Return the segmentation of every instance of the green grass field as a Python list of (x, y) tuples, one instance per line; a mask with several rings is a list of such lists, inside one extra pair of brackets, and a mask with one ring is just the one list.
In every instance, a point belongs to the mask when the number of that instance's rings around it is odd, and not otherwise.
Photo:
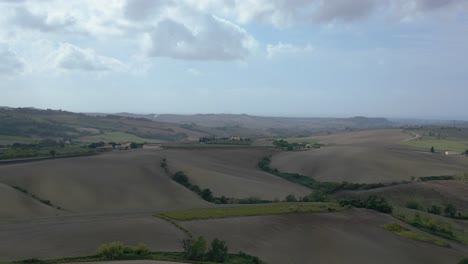
[(1, 135), (0, 136), (0, 145), (7, 145), (15, 143), (34, 143), (40, 140), (40, 139), (24, 137), (15, 136)]
[(397, 223), (396, 223), (385, 224), (384, 229), (386, 230), (401, 236), (409, 238), (415, 240), (433, 244), (443, 247), (450, 247), (450, 244), (440, 239), (438, 239), (427, 236), (410, 231), (409, 229), (402, 226)]
[(346, 210), (335, 203), (271, 203), (273, 204), (252, 205), (235, 207), (213, 208), (192, 209), (177, 211), (165, 212), (161, 214), (162, 216), (177, 220), (184, 221), (203, 219), (213, 219), (233, 217), (282, 214), (299, 213), (313, 213)]
[(317, 142), (319, 141), (314, 138), (306, 137), (308, 138), (291, 138), (283, 139), (291, 143), (303, 143), (312, 144), (319, 143)]
[(423, 139), (412, 140), (401, 143), (403, 144), (416, 147), (423, 149), (429, 150), (432, 146), (434, 147), (436, 151), (446, 151), (450, 150), (454, 151), (458, 151), (462, 152), (468, 149), (468, 144), (462, 141), (457, 140), (439, 139), (432, 138), (426, 137), (421, 138)]
[(80, 140), (88, 142), (101, 142), (99, 141), (108, 142), (114, 142), (118, 143), (125, 142), (146, 143), (159, 143), (164, 141), (159, 140), (142, 138), (134, 135), (122, 132), (106, 132), (106, 133), (93, 136), (89, 136), (78, 139)]

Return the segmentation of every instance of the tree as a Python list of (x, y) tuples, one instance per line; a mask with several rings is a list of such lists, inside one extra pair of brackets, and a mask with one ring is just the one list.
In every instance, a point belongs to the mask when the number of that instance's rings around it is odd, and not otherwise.
[(187, 259), (190, 260), (202, 260), (204, 255), (206, 251), (206, 240), (201, 236), (199, 236), (196, 241), (190, 238), (184, 239), (182, 241), (182, 245), (184, 250), (184, 254)]
[(99, 248), (98, 253), (104, 258), (108, 260), (114, 260), (119, 258), (123, 256), (124, 254), (124, 247), (122, 243), (118, 242), (113, 242), (109, 244), (102, 244)]
[(457, 210), (453, 204), (447, 204), (445, 207), (444, 212), (447, 217), (455, 218), (454, 217), (456, 216), (457, 212)]
[(428, 209), (428, 212), (432, 214), (440, 215), (442, 211), (442, 208), (440, 206), (436, 205), (432, 205), (430, 209)]
[(54, 150), (50, 150), (49, 154), (54, 157), (56, 156), (56, 151)]
[(465, 152), (465, 155), (468, 156), (468, 148)]
[(294, 195), (291, 194), (286, 197), (286, 202), (295, 202), (299, 201), (297, 199)]
[(201, 193), (201, 197), (205, 200), (207, 201), (211, 201), (213, 200), (213, 196), (211, 190), (208, 188), (204, 189), (203, 189)]
[(220, 240), (216, 238), (211, 242), (211, 246), (208, 252), (208, 259), (211, 261), (222, 263), (223, 262), (227, 259), (228, 255), (228, 248), (225, 241)]
[(435, 152), (435, 151), (434, 147), (432, 146), (430, 150), (432, 154), (433, 153)]

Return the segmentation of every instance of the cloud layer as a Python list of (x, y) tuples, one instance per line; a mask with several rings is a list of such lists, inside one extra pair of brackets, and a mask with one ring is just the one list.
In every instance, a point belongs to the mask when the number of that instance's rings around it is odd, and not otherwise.
[[(394, 24), (422, 19), (437, 14), (448, 14), (454, 17), (468, 13), (468, 0), (336, 0), (332, 1), (318, 0), (183, 0), (94, 0), (68, 1), (48, 0), (44, 2), (0, 0), (0, 12), (4, 15), (0, 20), (0, 40), (11, 47), (20, 42), (27, 48), (27, 43), (41, 39), (53, 42), (57, 49), (34, 57), (53, 57), (56, 68), (72, 71), (98, 72), (124, 71), (134, 57), (145, 57), (146, 61), (153, 61), (163, 57), (177, 60), (204, 61), (236, 61), (248, 59), (260, 47), (264, 48), (268, 58), (311, 51), (311, 46), (295, 43), (287, 39), (274, 39), (262, 40), (255, 28), (264, 27), (272, 32), (281, 32), (290, 28), (301, 27), (305, 29), (331, 25), (346, 26), (360, 23), (374, 17)], [(23, 53), (38, 53), (43, 50), (26, 50), (16, 49), (14, 53), (6, 48), (1, 51), (1, 72), (20, 72), (23, 64), (17, 57)], [(16, 44), (9, 43), (13, 37)]]

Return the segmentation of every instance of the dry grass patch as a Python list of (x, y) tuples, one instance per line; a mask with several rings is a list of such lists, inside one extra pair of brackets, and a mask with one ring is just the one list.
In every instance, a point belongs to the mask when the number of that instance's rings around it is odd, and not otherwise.
[(333, 203), (275, 203), (273, 204), (266, 204), (250, 206), (229, 207), (217, 208), (211, 208), (193, 209), (177, 211), (165, 212), (160, 215), (176, 220), (185, 221), (207, 219), (213, 219), (233, 217), (268, 215), (299, 213), (307, 213), (330, 212), (346, 210), (345, 208)]
[(401, 236), (409, 238), (415, 240), (424, 242), (429, 243), (443, 247), (450, 247), (450, 244), (440, 239), (438, 239), (423, 235), (410, 231), (410, 229), (404, 227), (397, 223), (392, 223), (384, 225), (384, 229), (394, 233)]

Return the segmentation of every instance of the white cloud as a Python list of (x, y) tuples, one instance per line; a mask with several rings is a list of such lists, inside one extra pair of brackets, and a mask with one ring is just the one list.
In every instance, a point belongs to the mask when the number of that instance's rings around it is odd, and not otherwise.
[(67, 14), (59, 13), (55, 13), (51, 12), (43, 14), (35, 14), (26, 8), (22, 7), (17, 7), (12, 18), (12, 22), (16, 25), (26, 28), (39, 30), (42, 31), (56, 31), (65, 30), (75, 24), (75, 19)]
[(127, 66), (120, 61), (114, 58), (98, 55), (94, 50), (90, 49), (83, 49), (74, 45), (66, 43), (67, 44), (61, 44), (58, 50), (57, 50), (50, 55), (50, 59), (52, 63), (56, 68), (61, 69), (72, 71), (76, 70), (80, 71), (93, 72), (124, 71), (127, 70)]
[(169, 19), (165, 19), (157, 24), (148, 35), (146, 54), (151, 57), (168, 57), (176, 59), (195, 60), (236, 60), (245, 58), (256, 48), (257, 44), (256, 40), (242, 28), (226, 20), (213, 16), (204, 16), (199, 18), (199, 24), (195, 27)]
[(7, 47), (1, 44), (0, 45), (0, 75), (9, 75), (18, 73), (24, 70), (24, 63), (20, 60), (16, 54)]
[(314, 49), (311, 45), (307, 45), (303, 47), (297, 46), (290, 44), (284, 44), (280, 42), (276, 44), (268, 44), (266, 50), (267, 48), (267, 58), (271, 59), (275, 57), (287, 55), (286, 56), (296, 55), (300, 54), (311, 53)]

